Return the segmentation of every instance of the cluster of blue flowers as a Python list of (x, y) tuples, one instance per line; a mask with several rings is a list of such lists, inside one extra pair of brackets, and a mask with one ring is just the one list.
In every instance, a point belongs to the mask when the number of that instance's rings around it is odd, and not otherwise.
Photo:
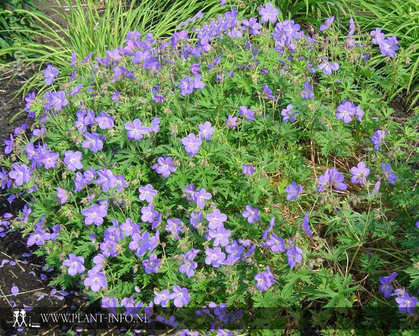
[[(163, 244), (182, 246), (182, 251), (176, 257), (178, 273), (191, 279), (204, 270), (215, 272), (234, 265), (253, 265), (253, 286), (263, 293), (279, 282), (274, 268), (267, 264), (255, 264), (252, 260), (255, 254), (283, 253), (291, 270), (303, 263), (305, 251), (299, 247), (300, 236), (284, 238), (279, 236), (273, 215), (262, 237), (247, 237), (238, 232), (231, 218), (244, 223), (250, 228), (263, 226), (263, 220), (269, 211), (246, 199), (243, 207), (231, 210), (231, 214), (224, 209), (213, 191), (183, 182), (179, 184), (186, 202), (179, 207), (185, 214), (184, 218), (173, 213), (179, 209), (165, 208), (158, 201), (172, 176), (181, 174), (188, 164), (179, 160), (177, 151), (171, 152), (166, 148), (156, 154), (147, 148), (147, 160), (141, 162), (148, 170), (147, 183), (134, 185), (140, 206), (137, 220), (132, 216), (121, 219), (115, 216), (115, 207), (125, 208), (128, 204), (117, 197), (125, 191), (132, 191), (133, 179), (118, 173), (118, 166), (109, 164), (104, 158), (106, 149), (113, 148), (112, 155), (122, 148), (112, 146), (112, 138), (115, 132), (122, 132), (129, 146), (146, 143), (151, 146), (157, 143), (166, 126), (162, 115), (157, 116), (165, 102), (177, 94), (187, 99), (206, 87), (205, 74), (197, 60), (212, 49), (212, 41), (224, 34), (236, 40), (246, 34), (259, 35), (263, 23), (276, 24), (272, 36), (275, 43), (274, 50), (282, 56), (288, 53), (294, 54), (300, 43), (311, 48), (316, 40), (301, 30), (299, 25), (290, 20), (277, 23), (278, 10), (270, 3), (259, 9), (260, 19), (252, 18), (241, 21), (237, 19), (237, 11), (233, 9), (217, 20), (194, 30), (198, 41), (195, 46), (189, 43), (188, 30), (176, 32), (169, 42), (158, 44), (150, 33), (142, 40), (139, 32), (130, 32), (125, 39), (126, 45), (106, 52), (106, 58), (97, 57), (93, 73), (103, 77), (110, 74), (112, 85), (127, 79), (135, 82), (138, 68), (151, 76), (174, 62), (171, 56), (176, 55), (183, 61), (193, 59), (186, 76), (184, 72), (172, 81), (171, 96), (160, 88), (160, 84), (149, 84), (153, 102), (152, 113), (141, 115), (141, 119), (116, 113), (115, 109), (125, 99), (123, 91), (112, 90), (112, 108), (97, 113), (83, 104), (78, 106), (68, 134), (74, 134), (75, 148), (56, 153), (44, 137), (49, 120), (69, 105), (75, 105), (75, 98), (82, 93), (92, 95), (95, 85), (78, 84), (66, 91), (49, 91), (38, 100), (32, 92), (26, 99), (26, 109), (31, 117), (41, 110), (41, 128), (32, 130), (32, 138), (23, 150), (26, 160), (21, 163), (14, 162), (9, 172), (3, 168), (0, 172), (0, 185), (2, 189), (10, 189), (32, 183), (30, 193), (37, 191), (36, 176), (46, 170), (65, 168), (71, 183), (53, 189), (58, 203), (68, 205), (77, 197), (83, 198), (82, 206), (77, 214), (91, 231), (90, 241), (98, 246), (91, 263), (81, 256), (69, 253), (62, 262), (68, 276), (76, 278), (85, 275), (83, 285), (95, 293), (108, 288), (109, 275), (107, 269), (113, 258), (132, 252), (145, 275), (160, 273), (166, 259)], [(136, 301), (134, 295), (122, 298), (102, 295), (102, 307), (150, 307), (154, 305), (182, 307), (191, 302), (190, 288), (175, 285), (154, 289), (154, 298), (148, 298), (147, 303)], [(205, 119), (179, 139), (175, 130), (171, 132), (173, 147), (178, 146), (191, 158), (197, 156), (215, 142), (222, 127)], [(349, 170), (352, 185), (364, 185), (375, 178), (375, 188), (369, 196), (377, 193), (383, 180), (394, 186), (397, 178), (389, 163), (381, 163), (382, 172), (373, 176), (373, 168), (361, 161)], [(259, 111), (255, 106), (243, 102), (230, 114), (226, 113), (220, 124), (233, 136), (244, 126), (258, 123)], [(348, 188), (344, 174), (332, 166), (317, 178), (317, 193), (345, 192)], [(41, 246), (60, 237), (60, 224), (48, 229), (43, 217), (28, 236), (27, 244)], [(331, 117), (343, 121), (343, 127), (355, 118), (361, 123), (365, 113), (360, 106), (348, 100), (343, 100)], [(383, 56), (394, 57), (398, 48), (396, 37), (386, 37), (377, 29), (373, 34), (373, 43), (378, 44)], [(296, 204), (308, 194), (307, 188), (293, 181), (280, 191), (286, 193), (287, 204)], [(304, 112), (298, 104), (284, 103), (281, 109), (282, 123), (293, 126)], [(317, 65), (317, 72), (322, 76), (331, 76), (339, 70), (340, 65), (323, 56)], [(396, 300), (401, 308), (412, 313), (418, 300), (399, 290)], [(253, 165), (244, 161), (238, 167), (242, 170), (241, 181), (256, 179), (259, 173)], [(303, 101), (314, 99), (314, 84), (304, 80), (297, 92)], [(301, 228), (312, 242), (315, 233), (310, 226), (312, 211), (304, 213)], [(393, 276), (380, 278), (380, 291), (387, 297), (391, 296)], [(375, 151), (379, 151), (387, 132), (378, 129), (370, 139)], [(58, 70), (49, 65), (44, 73), (45, 85), (51, 85), (59, 74)], [(280, 102), (266, 83), (262, 91), (273, 105)], [(5, 142), (5, 153), (9, 154), (16, 150), (12, 134)], [(203, 239), (203, 243), (187, 248), (185, 244), (194, 234)], [(353, 48), (354, 23), (351, 19), (347, 43), (348, 48)], [(330, 17), (319, 29), (324, 32), (332, 26), (335, 17)], [(219, 55), (215, 60), (206, 60), (208, 70), (222, 61)], [(179, 29), (202, 17), (200, 11), (195, 17), (180, 25)], [(307, 63), (307, 72), (314, 73), (316, 67)], [(30, 205), (24, 209), (25, 220), (30, 214)], [(217, 75), (215, 83), (223, 83), (223, 75)], [(92, 165), (87, 158), (101, 158)], [(26, 128), (22, 127), (15, 131), (15, 137)], [(80, 63), (90, 62), (91, 54)], [(73, 53), (72, 64), (79, 63)], [(131, 272), (135, 274), (139, 271), (137, 265)], [(234, 77), (231, 69), (227, 76)], [(7, 228), (6, 220), (1, 224)], [(269, 73), (265, 67), (263, 73)]]

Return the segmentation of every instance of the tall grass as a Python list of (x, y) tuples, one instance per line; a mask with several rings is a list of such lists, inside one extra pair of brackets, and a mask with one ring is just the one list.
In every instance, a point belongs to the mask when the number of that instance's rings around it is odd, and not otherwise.
[[(156, 38), (167, 36), (176, 29), (177, 25), (191, 17), (200, 10), (206, 11), (206, 17), (225, 11), (227, 7), (219, 7), (219, 0), (193, 0), (183, 1), (161, 0), (143, 0), (139, 2), (128, 2), (120, 0), (107, 0), (101, 7), (95, 0), (56, 0), (59, 10), (55, 11), (66, 21), (67, 27), (62, 27), (43, 13), (17, 9), (15, 13), (29, 16), (40, 25), (42, 29), (33, 31), (34, 39), (19, 46), (13, 46), (0, 49), (0, 59), (3, 55), (12, 54), (16, 56), (16, 60), (9, 63), (8, 67), (23, 63), (28, 66), (34, 64), (38, 66), (39, 71), (29, 79), (16, 95), (24, 94), (36, 87), (40, 91), (44, 90), (41, 69), (46, 64), (51, 64), (59, 68), (61, 75), (58, 80), (66, 78), (72, 69), (68, 66), (73, 49), (81, 60), (93, 51), (94, 55), (103, 55), (105, 50), (115, 48), (122, 44), (125, 37), (129, 31), (152, 32)], [(29, 29), (22, 28), (19, 33), (26, 33)]]
[(354, 0), (346, 2), (347, 13), (355, 13), (357, 22), (361, 27), (362, 30), (367, 31), (380, 27), (386, 34), (397, 36), (401, 48), (406, 49), (407, 56), (410, 61), (408, 65), (409, 81), (405, 88), (407, 92), (411, 107), (418, 101), (419, 97), (419, 0)]

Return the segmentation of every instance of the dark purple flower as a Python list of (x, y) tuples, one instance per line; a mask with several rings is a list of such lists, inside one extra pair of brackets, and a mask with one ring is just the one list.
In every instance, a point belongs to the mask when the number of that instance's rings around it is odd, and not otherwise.
[(87, 226), (93, 223), (98, 226), (98, 225), (102, 225), (104, 220), (103, 218), (107, 216), (107, 209), (105, 205), (92, 204), (89, 208), (85, 209), (82, 210), (82, 215), (85, 216), (84, 222)]
[(320, 27), (320, 31), (322, 31), (322, 32), (328, 29), (333, 22), (335, 17), (333, 16), (328, 18), (327, 18), (325, 22)]
[(281, 252), (285, 252), (284, 240), (280, 237), (273, 233), (271, 233), (268, 240), (266, 242), (266, 246), (268, 246), (271, 250), (274, 253)]
[(192, 277), (194, 274), (198, 264), (193, 260), (200, 251), (196, 249), (192, 249), (182, 255), (182, 260), (183, 264), (179, 267), (179, 272), (185, 274), (189, 277)]
[(179, 234), (184, 230), (184, 226), (182, 224), (181, 220), (178, 218), (172, 218), (174, 219), (169, 219), (167, 220), (167, 224), (165, 228), (166, 231), (171, 233), (173, 240), (179, 240), (180, 238)]
[(77, 169), (81, 169), (83, 168), (83, 164), (81, 163), (82, 153), (78, 151), (74, 152), (70, 150), (69, 150), (65, 152), (64, 162), (67, 166), (68, 169), (72, 171), (76, 171)]
[(190, 298), (188, 290), (186, 288), (182, 288), (176, 285), (174, 286), (173, 287), (173, 293), (170, 294), (169, 298), (170, 300), (174, 300), (174, 303), (175, 307), (181, 307), (188, 304)]
[(151, 223), (154, 221), (155, 214), (154, 205), (150, 204), (146, 206), (141, 208), (141, 221)]
[(360, 105), (357, 105), (355, 108), (356, 112), (355, 110), (355, 115), (356, 117), (359, 122), (362, 122), (362, 118), (364, 114), (364, 112), (360, 107)]
[(355, 184), (360, 183), (358, 184), (363, 184), (365, 183), (370, 171), (366, 166), (364, 162), (359, 162), (357, 166), (358, 167), (352, 167), (350, 170), (351, 174), (353, 175), (351, 179), (351, 182)]
[(207, 265), (211, 265), (216, 268), (217, 268), (225, 263), (225, 259), (226, 255), (222, 251), (220, 247), (216, 247), (212, 249), (207, 247), (205, 251), (206, 255), (205, 262)]
[(14, 143), (14, 139), (12, 134), (9, 134), (9, 139), (11, 140), (6, 140), (5, 138), (4, 142), (5, 146), (4, 151), (5, 154), (10, 154), (12, 152)]
[(114, 118), (105, 112), (102, 111), (95, 119), (100, 129), (112, 129), (114, 126)]
[(209, 228), (214, 230), (218, 228), (218, 227), (222, 227), (224, 222), (227, 220), (227, 216), (225, 214), (221, 213), (219, 209), (216, 209), (212, 212), (207, 214), (206, 217), (209, 223)]
[(105, 274), (101, 272), (92, 269), (88, 271), (88, 276), (84, 281), (84, 286), (89, 287), (93, 292), (97, 292), (102, 288), (106, 288), (107, 286), (107, 282)]
[(155, 96), (154, 94), (153, 100), (157, 103), (163, 104), (164, 102), (164, 96), (161, 94), (156, 94)]
[(354, 104), (351, 102), (344, 100), (341, 105), (340, 104), (337, 108), (338, 113), (336, 113), (336, 119), (340, 120), (341, 118), (344, 122), (345, 123), (349, 123), (352, 119), (352, 117), (356, 114), (357, 110)]
[(193, 64), (192, 66), (191, 64), (190, 70), (193, 75), (199, 74), (198, 73), (200, 70), (200, 64)]
[(297, 263), (301, 263), (302, 259), (302, 250), (294, 245), (288, 249), (287, 252), (288, 263), (290, 267), (290, 268), (294, 268)]
[(248, 164), (243, 164), (242, 167), (242, 173), (244, 174), (248, 174), (246, 175), (252, 176), (253, 174), (256, 170), (252, 165)]
[(140, 200), (144, 201), (144, 200), (150, 203), (152, 202), (154, 197), (157, 195), (157, 191), (155, 190), (151, 184), (148, 184), (143, 187), (140, 187), (138, 190), (140, 194), (139, 197)]
[(370, 32), (370, 34), (372, 37), (372, 43), (375, 44), (379, 44), (385, 39), (385, 35), (382, 32), (380, 28), (376, 28), (376, 29)]
[(408, 312), (409, 314), (413, 314), (415, 310), (415, 308), (418, 302), (417, 298), (413, 296), (411, 298), (407, 292), (404, 292), (403, 294), (395, 299), (399, 307), (400, 312)]
[(96, 185), (97, 184), (102, 186), (102, 191), (107, 192), (109, 189), (116, 188), (118, 184), (118, 180), (115, 176), (112, 171), (106, 168), (97, 171), (98, 178), (94, 181)]
[(135, 119), (132, 123), (130, 122), (125, 124), (125, 128), (127, 131), (127, 135), (130, 140), (134, 139), (135, 140), (140, 140), (142, 139), (144, 135), (148, 134), (150, 131), (148, 127), (142, 125), (142, 123), (139, 119)]
[(237, 120), (238, 118), (234, 116), (231, 115), (230, 114), (225, 122), (229, 128), (230, 129), (237, 127)]
[(13, 163), (12, 165), (13, 169), (8, 174), (9, 178), (13, 179), (16, 186), (20, 186), (24, 183), (25, 183), (29, 182), (31, 177), (31, 173), (29, 169), (25, 164), (21, 164)]
[(49, 149), (45, 151), (40, 155), (40, 157), (39, 162), (44, 165), (45, 169), (57, 168), (57, 161), (59, 157), (59, 153), (52, 153)]
[(56, 196), (60, 199), (60, 204), (63, 204), (67, 202), (69, 195), (68, 191), (59, 187), (57, 187), (57, 192)]
[(393, 272), (391, 275), (384, 277), (379, 277), (380, 284), (379, 289), (379, 291), (383, 294), (385, 298), (389, 298), (393, 292), (393, 287), (391, 286), (391, 282), (396, 278), (398, 274), (397, 272)]
[(75, 255), (72, 253), (70, 253), (68, 259), (64, 260), (62, 264), (64, 266), (68, 267), (67, 273), (72, 276), (73, 276), (79, 273), (83, 273), (85, 269), (84, 265), (84, 259), (83, 257), (79, 257)]
[(90, 149), (93, 153), (97, 153), (97, 152), (102, 150), (103, 148), (103, 137), (98, 135), (97, 133), (91, 133), (85, 132), (84, 135), (85, 139), (82, 144), (82, 147), (85, 148)]
[(255, 119), (254, 115), (254, 111), (244, 106), (240, 106), (239, 109), (239, 114), (244, 117), (246, 121), (254, 121)]
[(19, 288), (16, 286), (12, 286), (10, 290), (11, 294), (13, 294), (14, 296), (18, 296), (17, 295), (19, 292)]
[(243, 217), (246, 218), (249, 223), (253, 223), (259, 220), (260, 219), (259, 214), (259, 209), (253, 207), (249, 205), (246, 205), (246, 209), (242, 214)]
[(288, 104), (286, 108), (281, 111), (281, 115), (283, 116), (283, 120), (286, 124), (288, 121), (293, 122), (297, 119), (295, 117), (299, 112), (295, 110), (293, 110), (293, 106), (292, 104)]
[(309, 223), (309, 215), (310, 214), (306, 213), (303, 220), (303, 229), (306, 234), (311, 238), (312, 238), (313, 234), (310, 228)]
[(395, 173), (392, 173), (391, 171), (391, 167), (389, 163), (384, 163), (386, 164), (380, 163), (381, 165), (382, 170), (384, 173), (385, 177), (390, 184), (394, 185), (396, 180), (398, 179), (398, 178)]
[(159, 293), (155, 291), (154, 290), (155, 297), (153, 301), (155, 305), (160, 305), (163, 307), (167, 307), (167, 304), (170, 298), (170, 294), (169, 290), (165, 289)]
[(43, 96), (45, 109), (48, 111), (52, 109), (57, 112), (61, 110), (62, 108), (68, 104), (68, 101), (63, 90), (58, 92), (48, 92)]
[(329, 183), (337, 190), (341, 190), (339, 191), (346, 190), (347, 188), (347, 186), (344, 182), (343, 184), (344, 178), (344, 177), (341, 173), (340, 174), (336, 168), (332, 168), (329, 172)]
[(192, 133), (186, 137), (182, 138), (181, 141), (184, 146), (186, 151), (189, 156), (193, 156), (197, 154), (199, 152), (199, 148), (202, 143), (202, 140), (194, 134)]
[(56, 77), (57, 77), (59, 73), (57, 69), (56, 69), (50, 65), (48, 65), (46, 70), (45, 70), (43, 74), (45, 79), (45, 84), (47, 85), (51, 85)]
[(272, 230), (275, 225), (275, 217), (273, 216), (270, 221), (270, 224), (267, 229), (264, 230), (262, 237), (264, 240), (268, 238), (267, 237), (268, 233)]
[(188, 202), (194, 201), (194, 197), (196, 190), (195, 186), (192, 184), (185, 186), (184, 193), (185, 191), (185, 197)]
[(261, 20), (259, 20), (263, 23), (265, 23), (269, 21), (271, 23), (275, 23), (277, 20), (277, 16), (279, 13), (279, 12), (271, 3), (267, 3), (265, 6), (265, 7), (260, 8), (258, 12), (261, 16)]
[(211, 127), (211, 123), (208, 121), (207, 121), (203, 124), (199, 124), (199, 137), (208, 141), (211, 139), (212, 135), (215, 131), (214, 128)]
[(184, 78), (180, 79), (180, 83), (178, 87), (180, 88), (182, 97), (192, 93), (194, 88), (194, 79), (189, 76), (185, 76)]
[(275, 282), (276, 282), (273, 277), (273, 275), (271, 271), (270, 270), (269, 266), (266, 267), (266, 272), (262, 272), (255, 275), (254, 280), (256, 280), (256, 286), (259, 290), (264, 291), (265, 291), (271, 287), (274, 281)]
[(261, 25), (258, 23), (256, 18), (252, 17), (249, 19), (242, 20), (242, 24), (249, 32), (249, 34), (254, 35), (259, 35), (260, 33), (259, 28), (260, 30)]
[(312, 85), (310, 85), (306, 80), (304, 84), (304, 88), (301, 92), (302, 96), (304, 100), (312, 99), (314, 98), (314, 94), (312, 90)]
[(295, 181), (292, 181), (291, 185), (288, 185), (285, 190), (286, 190), (287, 194), (287, 201), (291, 201), (292, 200), (296, 201), (297, 200), (299, 195), (301, 194), (303, 189), (301, 185), (297, 185)]
[(398, 44), (397, 37), (395, 36), (391, 36), (393, 37), (388, 37), (384, 39), (380, 40), (379, 46), (381, 53), (383, 57), (388, 56), (391, 58), (394, 58), (396, 54), (394, 53), (399, 49)]
[(144, 256), (145, 253), (149, 250), (150, 246), (150, 241), (149, 234), (150, 233), (146, 232), (142, 234), (142, 235), (138, 233), (134, 233), (132, 236), (132, 240), (129, 244), (129, 248), (132, 250), (136, 250), (136, 256), (140, 258)]
[(274, 99), (276, 97), (272, 95), (272, 91), (268, 86), (266, 83), (263, 88), (263, 90), (268, 98), (270, 99)]
[(322, 63), (317, 67), (321, 70), (322, 70), (325, 75), (331, 75), (332, 73), (332, 71), (337, 71), (339, 68), (339, 64), (335, 62), (330, 63), (326, 57), (322, 57), (323, 63)]
[(374, 145), (374, 150), (378, 151), (378, 150), (381, 145), (383, 140), (386, 135), (386, 132), (381, 130), (377, 130), (373, 136), (372, 135), (371, 140)]
[(190, 215), (190, 222), (191, 226), (195, 228), (197, 225), (202, 223), (203, 221), (203, 215), (202, 211), (198, 211), (200, 212), (192, 212)]
[(231, 231), (226, 229), (225, 229), (223, 225), (219, 225), (213, 230), (209, 230), (208, 235), (209, 239), (214, 239), (213, 244), (213, 246), (217, 246), (219, 245), (224, 246), (228, 245), (229, 241), (229, 237), (231, 236)]
[(158, 258), (156, 254), (152, 254), (149, 259), (143, 260), (142, 263), (143, 266), (146, 274), (155, 273), (157, 273), (159, 266), (161, 260)]
[(177, 167), (173, 165), (173, 161), (171, 157), (159, 157), (156, 162), (152, 167), (153, 170), (156, 170), (156, 172), (166, 178), (173, 172), (177, 171)]
[(194, 199), (193, 199), (196, 203), (198, 207), (203, 208), (205, 207), (206, 200), (210, 200), (212, 197), (212, 195), (208, 192), (207, 192), (205, 188), (200, 189), (202, 190), (197, 190), (194, 194)]

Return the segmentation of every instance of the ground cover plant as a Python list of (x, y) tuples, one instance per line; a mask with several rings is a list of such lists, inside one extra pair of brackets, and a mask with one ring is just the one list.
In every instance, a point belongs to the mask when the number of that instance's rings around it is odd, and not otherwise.
[[(278, 21), (276, 8), (268, 3), (259, 9), (258, 17), (242, 18), (235, 8), (207, 24), (175, 32), (168, 42), (158, 43), (152, 34), (128, 33), (124, 44), (95, 58), (71, 58), (72, 75), (64, 86), (53, 87), (59, 71), (51, 65), (44, 69), (44, 84), (52, 89), (43, 94), (26, 96), (28, 114), (36, 121), (30, 138), (19, 127), (5, 144), (0, 173), (1, 187), (7, 191), (11, 203), (17, 198), (27, 202), (18, 218), (1, 221), (3, 230), (22, 229), (30, 246), (38, 246), (37, 253), (59, 272), (52, 284), (66, 289), (75, 287), (105, 308), (200, 307), (200, 316), (214, 316), (212, 329), (231, 327), (263, 329), (262, 334), (272, 334), (272, 320), (259, 315), (257, 320), (247, 321), (246, 308), (274, 308), (261, 313), (283, 314), (274, 322), (277, 328), (315, 327), (328, 334), (327, 325), (343, 330), (374, 328), (382, 334), (388, 329), (404, 330), (414, 327), (418, 287), (417, 222), (417, 116), (400, 123), (394, 119), (388, 98), (407, 80), (405, 68), (406, 53), (398, 47), (397, 36), (386, 36), (378, 29), (363, 35), (351, 19), (346, 33), (335, 28), (333, 17), (306, 32), (292, 20)], [(183, 314), (178, 328), (197, 326), (196, 317)], [(383, 67), (375, 68), (376, 56), (384, 58)], [(243, 315), (225, 310), (236, 307), (244, 308)], [(177, 326), (168, 316), (164, 323)], [(362, 316), (354, 316), (362, 306)]]
[(406, 90), (407, 95), (410, 107), (415, 105), (419, 98), (419, 79), (418, 75), (419, 63), (419, 32), (417, 28), (419, 24), (419, 2), (414, 0), (404, 1), (381, 1), (359, 0), (346, 2), (345, 6), (349, 10), (345, 10), (344, 13), (356, 13), (356, 19), (358, 24), (362, 26), (364, 30), (371, 30), (380, 27), (386, 34), (393, 35), (397, 35), (401, 47), (405, 49), (408, 56), (406, 60), (409, 79), (405, 86), (401, 87), (400, 90)]
[(45, 13), (21, 6), (12, 9), (6, 8), (1, 12), (5, 17), (24, 18), (28, 21), (35, 21), (40, 26), (36, 29), (27, 25), (5, 25), (3, 34), (22, 36), (30, 35), (31, 39), (18, 39), (18, 43), (3, 46), (0, 50), (0, 58), (11, 56), (17, 59), (7, 62), (4, 67), (19, 66), (23, 63), (27, 66), (36, 65), (40, 70), (30, 77), (17, 94), (25, 94), (35, 89), (42, 92), (46, 88), (42, 84), (42, 74), (41, 67), (50, 64), (60, 69), (60, 75), (56, 80), (62, 84), (70, 73), (72, 68), (68, 66), (73, 52), (82, 60), (90, 54), (94, 57), (104, 54), (105, 50), (115, 48), (122, 44), (125, 37), (130, 30), (151, 31), (157, 39), (175, 32), (177, 26), (182, 23), (189, 24), (195, 21), (200, 21), (205, 16), (208, 20), (223, 9), (218, 6), (218, 0), (204, 0), (177, 1), (165, 0), (159, 1), (153, 0), (133, 1), (113, 0), (102, 2), (95, 0), (56, 0), (57, 14), (67, 26), (61, 25), (50, 18)]
[[(3, 44), (0, 50), (0, 57), (13, 57), (17, 60), (8, 62), (7, 66), (35, 65), (39, 66), (39, 70), (46, 65), (50, 64), (60, 69), (60, 75), (56, 80), (62, 84), (72, 70), (68, 65), (73, 51), (81, 60), (92, 53), (96, 56), (102, 54), (108, 49), (112, 49), (121, 45), (128, 31), (137, 30), (143, 32), (151, 30), (156, 38), (163, 38), (174, 32), (181, 25), (185, 27), (194, 22), (211, 19), (224, 10), (237, 6), (244, 15), (255, 16), (263, 1), (249, 2), (238, 0), (225, 1), (224, 6), (219, 6), (219, 0), (179, 0), (175, 1), (169, 0), (158, 1), (154, 0), (141, 1), (129, 0), (112, 0), (103, 2), (96, 0), (56, 0), (57, 10), (53, 10), (65, 23), (65, 27), (54, 21), (44, 13), (35, 11), (33, 7), (25, 8), (21, 5), (21, 1), (15, 1), (19, 7), (1, 12), (8, 17), (13, 17), (15, 22), (22, 22), (22, 18), (30, 22), (36, 21), (40, 26), (16, 25), (5, 24), (1, 32), (7, 36), (17, 36), (16, 43)], [(320, 0), (311, 1), (300, 0), (296, 1), (280, 1), (273, 4), (279, 8), (278, 17), (282, 20), (293, 18), (298, 21), (318, 24), (326, 16), (334, 15), (343, 10), (343, 5), (340, 1)], [(46, 88), (42, 84), (42, 71), (38, 71), (26, 82), (18, 92), (19, 95), (24, 95), (33, 90), (42, 91)], [(24, 40), (22, 36), (31, 36)]]

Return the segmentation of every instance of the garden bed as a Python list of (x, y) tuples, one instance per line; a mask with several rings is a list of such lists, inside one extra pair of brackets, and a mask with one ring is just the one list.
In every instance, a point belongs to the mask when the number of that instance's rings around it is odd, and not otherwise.
[[(71, 68), (77, 75), (58, 88), (52, 86), (60, 71), (50, 66), (44, 72), (46, 90), (25, 106), (35, 115), (37, 129), (30, 142), (21, 134), (16, 136), (16, 145), (7, 149), (12, 155), (4, 156), (2, 184), (18, 199), (1, 199), (1, 215), (7, 214), (15, 230), (0, 241), (2, 304), (35, 305), (41, 291), (48, 295), (41, 300), (84, 306), (78, 292), (105, 309), (138, 307), (148, 311), (169, 304), (172, 309), (190, 305), (215, 308), (213, 319), (234, 322), (243, 316), (223, 313), (224, 307), (271, 308), (287, 307), (286, 314), (270, 321), (251, 320), (252, 326), (280, 321), (286, 330), (298, 326), (302, 333), (322, 328), (326, 322), (337, 328), (409, 328), (414, 320), (416, 272), (411, 262), (416, 259), (414, 219), (417, 211), (414, 170), (417, 141), (413, 110), (405, 111), (405, 97), (398, 97), (390, 104), (386, 100), (402, 80), (406, 54), (398, 50), (396, 37), (387, 37), (378, 29), (371, 35), (357, 35), (353, 20), (347, 36), (333, 28), (333, 18), (328, 18), (317, 33), (305, 34), (293, 20), (276, 24), (277, 11), (267, 5), (259, 11), (262, 21), (239, 21), (234, 9), (222, 18), (196, 30), (198, 42), (189, 42), (186, 32), (176, 33), (168, 44), (159, 44), (149, 35), (129, 32), (123, 46), (93, 60), (72, 58)], [(10, 105), (5, 94), (1, 106), (5, 121), (24, 105)], [(307, 320), (300, 316), (310, 308), (323, 310), (323, 306), (337, 309), (317, 316), (314, 310)], [(400, 311), (395, 319), (377, 316), (383, 311), (393, 313), (397, 303)], [(46, 281), (50, 281), (66, 292), (49, 292)], [(371, 309), (376, 318), (354, 316), (365, 309)], [(5, 89), (16, 90), (22, 83), (18, 77)], [(15, 130), (15, 123), (1, 132), (3, 138)], [(28, 285), (32, 276), (44, 279)], [(165, 325), (176, 326), (166, 315)], [(51, 273), (42, 267), (45, 261), (51, 268)], [(197, 320), (183, 316), (189, 324)], [(35, 258), (29, 251), (37, 246)]]

